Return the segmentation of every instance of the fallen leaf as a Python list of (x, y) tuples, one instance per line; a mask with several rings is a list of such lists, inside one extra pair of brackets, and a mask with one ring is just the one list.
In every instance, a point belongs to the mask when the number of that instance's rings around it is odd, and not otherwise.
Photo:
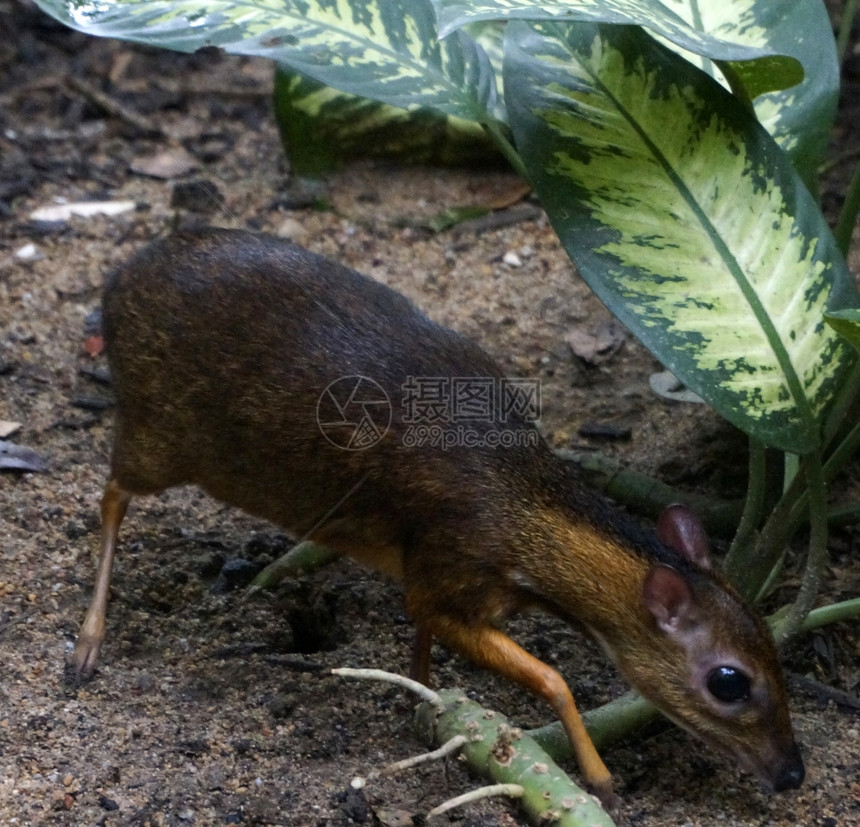
[(609, 320), (598, 323), (595, 327), (587, 328), (583, 325), (572, 328), (566, 337), (566, 341), (576, 356), (590, 364), (600, 364), (606, 362), (618, 351), (625, 341), (627, 335), (623, 326), (617, 320)]
[(104, 349), (104, 338), (100, 335), (95, 335), (86, 338), (83, 343), (84, 350), (89, 356), (94, 357), (102, 353)]
[(4, 438), (9, 436), (21, 428), (21, 423), (4, 420), (0, 420), (0, 438)]
[(48, 468), (45, 461), (35, 450), (9, 442), (0, 440), (0, 470), (19, 470), (37, 472), (43, 472)]
[(649, 377), (649, 384), (653, 392), (662, 397), (674, 401), (704, 404), (704, 400), (692, 391), (688, 389), (669, 371), (664, 371), (659, 373), (654, 374)]
[(133, 159), (130, 165), (131, 172), (165, 180), (171, 179), (185, 175), (197, 168), (197, 161), (188, 151), (181, 147), (175, 147), (150, 156), (140, 157)]
[(498, 194), (487, 202), (487, 206), (495, 210), (507, 208), (517, 203), (527, 197), (531, 191), (531, 186), (525, 182), (519, 181), (515, 181), (504, 191)]
[(122, 201), (93, 201), (51, 205), (38, 208), (30, 213), (30, 218), (35, 221), (45, 221), (49, 222), (62, 221), (68, 221), (72, 216), (89, 217), (100, 214), (111, 216), (120, 214), (135, 209), (136, 203), (127, 199)]

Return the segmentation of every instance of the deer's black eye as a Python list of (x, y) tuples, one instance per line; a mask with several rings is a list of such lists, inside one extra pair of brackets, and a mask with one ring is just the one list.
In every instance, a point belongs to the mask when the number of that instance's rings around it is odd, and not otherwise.
[(714, 697), (725, 703), (732, 703), (747, 700), (750, 695), (750, 680), (743, 672), (733, 667), (721, 666), (711, 671), (707, 679), (707, 688)]

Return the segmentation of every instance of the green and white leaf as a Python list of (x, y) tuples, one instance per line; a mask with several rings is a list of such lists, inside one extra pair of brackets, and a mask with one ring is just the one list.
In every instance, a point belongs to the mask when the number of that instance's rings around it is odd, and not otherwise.
[(317, 177), (354, 158), (369, 157), (397, 158), (409, 163), (452, 166), (463, 165), (476, 166), (502, 162), (501, 154), (481, 125), (425, 108), (409, 110), (339, 91), (279, 65), (275, 73), (274, 96), (275, 117), (293, 172), (299, 175)]
[[(687, 52), (713, 60), (726, 61), (753, 61), (758, 67), (744, 69), (742, 78), (754, 84), (750, 98), (763, 91), (783, 88), (797, 83), (803, 78), (803, 69), (797, 60), (788, 53), (775, 50), (765, 39), (739, 38), (730, 26), (728, 30), (708, 29), (693, 11), (703, 4), (691, 5), (692, 0), (678, 2), (655, 0), (549, 0), (539, 3), (528, 0), (433, 0), (437, 10), (440, 35), (445, 35), (471, 22), (487, 20), (523, 20), (568, 23), (578, 22), (605, 23), (642, 26)], [(729, 8), (739, 0), (720, 1)], [(744, 0), (744, 5), (754, 2), (764, 2), (768, 0)]]
[(502, 19), (526, 19), (536, 21), (582, 21), (640, 25), (719, 80), (753, 102), (758, 118), (791, 158), (812, 192), (817, 190), (817, 171), (824, 154), (835, 117), (839, 83), (839, 67), (827, 9), (820, 0), (722, 0), (705, 4), (697, 0), (551, 0), (538, 5), (528, 0), (435, 0), (441, 32), (446, 33), (475, 20)]
[[(821, 0), (726, 0), (704, 4), (696, 0), (661, 0), (665, 5), (691, 26), (733, 42), (795, 57), (803, 67), (803, 79), (789, 88), (757, 88), (755, 79), (745, 79), (742, 84), (750, 91), (757, 117), (782, 148), (790, 155), (795, 166), (812, 192), (817, 192), (818, 169), (825, 154), (835, 118), (839, 88), (839, 70), (835, 42), (827, 9)], [(728, 82), (721, 71), (699, 58), (697, 63), (728, 87)], [(733, 64), (722, 69), (748, 74), (743, 64)], [(750, 68), (756, 73), (763, 66), (754, 64)], [(696, 63), (696, 55), (688, 54), (688, 58)]]
[(860, 350), (860, 309), (853, 308), (825, 314), (825, 320), (842, 338), (853, 346), (856, 350)]
[(853, 353), (823, 321), (825, 311), (858, 306), (853, 282), (822, 215), (786, 157), (748, 110), (715, 81), (635, 27), (511, 23), (507, 30), (505, 86), (511, 128), (531, 179), (567, 251), (592, 289), (674, 374), (731, 421), (764, 442), (795, 453), (814, 451), (819, 441), (819, 422)]
[(460, 32), (439, 41), (431, 0), (281, 0), (274, 2), (251, 0), (35, 0), (42, 9), (69, 26), (94, 35), (114, 37), (190, 53), (205, 46), (217, 46), (230, 53), (269, 57), (322, 83), (345, 92), (408, 109), (427, 107), (471, 121), (484, 122), (495, 117), (496, 96), (493, 73), (486, 56), (473, 39)]

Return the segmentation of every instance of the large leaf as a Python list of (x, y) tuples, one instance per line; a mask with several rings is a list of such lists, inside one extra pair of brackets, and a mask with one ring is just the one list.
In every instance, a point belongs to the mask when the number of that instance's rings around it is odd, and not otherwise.
[(818, 209), (782, 151), (744, 106), (712, 79), (635, 27), (512, 23), (508, 26), (505, 73), (506, 102), (517, 147), (561, 240), (591, 288), (681, 380), (734, 423), (765, 442), (800, 454), (816, 449), (820, 420), (851, 352), (823, 321), (823, 312), (856, 305), (857, 297), (845, 264)]
[[(691, 0), (596, 0), (546, 0), (538, 4), (529, 0), (432, 0), (437, 9), (440, 34), (445, 35), (471, 22), (489, 20), (520, 20), (566, 22), (580, 21), (638, 25), (643, 26), (688, 52), (715, 60), (730, 62), (751, 61), (753, 66), (737, 69), (739, 78), (747, 85), (750, 99), (763, 92), (794, 85), (803, 78), (803, 68), (792, 52), (784, 52), (774, 47), (761, 32), (757, 39), (748, 34), (738, 38), (736, 28), (729, 26), (705, 27), (697, 10), (702, 6), (711, 5), (725, 7), (727, 17), (734, 11), (743, 11), (756, 0), (723, 0), (719, 3), (693, 5)], [(741, 1), (744, 9), (736, 9)]]
[(306, 176), (319, 176), (351, 159), (363, 157), (397, 158), (408, 163), (453, 166), (463, 165), (478, 166), (503, 163), (502, 156), (489, 136), (479, 124), (425, 108), (409, 110), (339, 91), (279, 65), (275, 73), (274, 106), (277, 123), (293, 172)]
[(842, 310), (834, 311), (825, 315), (825, 320), (833, 329), (856, 349), (860, 351), (860, 309), (853, 308)]
[(468, 120), (484, 122), (491, 118), (496, 104), (493, 74), (486, 56), (473, 39), (459, 32), (441, 41), (437, 37), (435, 16), (429, 0), (281, 0), (275, 3), (253, 0), (35, 0), (41, 8), (69, 26), (94, 35), (113, 37), (188, 52), (215, 45), (230, 53), (270, 57), (322, 83), (345, 92), (408, 109), (427, 107)]
[[(278, 65), (275, 76), (274, 100), (277, 123), (293, 168), (299, 174), (315, 176), (323, 173), (352, 158), (363, 157), (397, 158), (412, 163), (482, 166), (501, 164), (503, 157), (497, 146), (480, 124), (425, 107), (406, 109), (344, 92), (316, 81), (283, 65)], [(503, 45), (503, 25), (494, 21), (470, 24), (464, 30), (488, 56), (497, 90), (502, 82)], [(496, 98), (495, 117), (499, 120), (498, 129), (504, 130), (500, 122), (506, 120), (500, 93)]]
[[(839, 69), (835, 43), (827, 10), (822, 0), (724, 0), (720, 2), (702, 3), (695, 0), (662, 0), (665, 4), (690, 25), (742, 44), (792, 56), (802, 63), (804, 74), (801, 84), (778, 91), (769, 91), (761, 96), (751, 95), (757, 116), (777, 142), (788, 153), (807, 185), (814, 193), (817, 189), (818, 168), (825, 154), (835, 118), (839, 86)], [(743, 64), (733, 64), (728, 70), (744, 72)], [(720, 72), (714, 71), (715, 76), (720, 80)]]
[(815, 193), (817, 185), (817, 170), (824, 155), (835, 116), (839, 83), (839, 71), (834, 40), (827, 11), (821, 0), (727, 0), (705, 3), (695, 0), (549, 0), (538, 5), (531, 0), (434, 0), (440, 20), (440, 31), (446, 33), (475, 20), (504, 19), (526, 19), (536, 21), (582, 21), (642, 25), (727, 85), (731, 85), (754, 103), (757, 116), (781, 146), (788, 152), (808, 187)]

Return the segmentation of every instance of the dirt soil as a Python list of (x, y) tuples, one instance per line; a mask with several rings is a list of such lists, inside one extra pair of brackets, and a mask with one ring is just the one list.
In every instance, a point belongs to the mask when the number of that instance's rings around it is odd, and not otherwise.
[[(187, 489), (135, 501), (123, 529), (103, 659), (94, 679), (78, 689), (65, 682), (64, 670), (91, 593), (100, 491), (107, 472), (112, 416), (103, 354), (93, 355), (100, 288), (106, 272), (176, 222), (198, 221), (282, 234), (396, 287), (438, 320), (481, 342), (512, 375), (540, 378), (544, 433), (554, 446), (602, 453), (682, 489), (727, 498), (743, 495), (745, 441), (703, 406), (669, 403), (650, 392), (649, 376), (661, 368), (631, 337), (593, 361), (575, 355), (567, 339), (573, 334), (589, 343), (610, 317), (579, 279), (543, 215), (508, 172), (400, 168), (380, 163), (354, 164), (312, 190), (291, 177), (270, 111), (271, 64), (210, 53), (181, 56), (73, 34), (18, 0), (0, 0), (0, 419), (21, 425), (5, 439), (34, 450), (44, 469), (0, 471), (0, 825), (419, 825), (428, 809), (478, 784), (454, 759), (426, 765), (351, 790), (350, 779), (426, 749), (412, 722), (413, 701), (397, 689), (332, 677), (329, 668), (348, 665), (407, 671), (413, 632), (395, 585), (346, 561), (248, 601), (243, 598), (247, 576), (290, 545), (276, 530)], [(801, 637), (785, 651), (795, 725), (809, 771), (803, 789), (770, 797), (726, 759), (674, 728), (662, 727), (603, 752), (624, 798), (619, 825), (860, 825), (860, 630), (855, 622)], [(624, 685), (592, 642), (550, 617), (536, 615), (511, 622), (513, 636), (568, 677), (581, 706), (588, 709), (624, 692)], [(436, 646), (433, 671), (438, 686), (455, 686), (524, 727), (540, 726), (552, 717), (534, 698)], [(834, 531), (824, 600), (857, 596), (860, 568), (855, 529)], [(857, 57), (850, 59), (832, 157), (856, 156), (860, 89)], [(112, 217), (37, 220), (30, 213), (45, 205), (93, 200), (132, 201), (133, 209)], [(496, 799), (454, 811), (449, 819), (470, 827), (525, 824), (514, 803)], [(426, 223), (449, 207), (509, 203), (490, 218), (436, 233)], [(853, 159), (832, 168), (822, 197), (829, 210), (838, 207)], [(157, 155), (181, 169), (160, 178), (142, 172)], [(770, 608), (790, 599), (797, 576), (791, 575)]]

